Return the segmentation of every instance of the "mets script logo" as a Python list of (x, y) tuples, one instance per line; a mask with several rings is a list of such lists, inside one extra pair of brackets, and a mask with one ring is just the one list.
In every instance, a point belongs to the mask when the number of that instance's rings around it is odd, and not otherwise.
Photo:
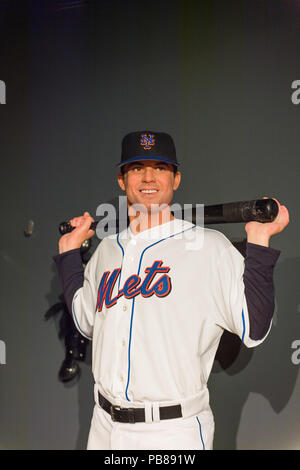
[(141, 134), (140, 141), (141, 147), (142, 145), (145, 150), (150, 150), (152, 146), (156, 145), (155, 144), (155, 139), (154, 135), (150, 134)]
[[(100, 281), (97, 300), (96, 311), (101, 311), (104, 303), (108, 309), (117, 303), (118, 299), (122, 296), (129, 299), (141, 294), (145, 298), (155, 295), (158, 297), (164, 297), (168, 295), (171, 290), (171, 278), (165, 273), (169, 273), (170, 267), (162, 267), (163, 260), (155, 260), (151, 267), (147, 267), (145, 270), (145, 276), (143, 280), (137, 275), (132, 275), (126, 279), (122, 289), (120, 289), (116, 297), (112, 298), (112, 293), (116, 282), (121, 272), (121, 268), (114, 269), (112, 272), (108, 271), (104, 273)], [(164, 273), (154, 282), (154, 278), (160, 273)]]

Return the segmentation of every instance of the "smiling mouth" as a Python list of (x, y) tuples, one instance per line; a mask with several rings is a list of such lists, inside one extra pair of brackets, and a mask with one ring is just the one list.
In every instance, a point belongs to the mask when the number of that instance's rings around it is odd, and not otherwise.
[(152, 190), (148, 189), (150, 190), (140, 190), (140, 192), (142, 192), (144, 194), (154, 194), (158, 192), (158, 190)]

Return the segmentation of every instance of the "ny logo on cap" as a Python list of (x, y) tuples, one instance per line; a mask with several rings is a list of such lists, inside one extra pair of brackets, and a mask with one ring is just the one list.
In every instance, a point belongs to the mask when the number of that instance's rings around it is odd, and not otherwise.
[(152, 149), (150, 148), (155, 145), (155, 139), (154, 135), (150, 134), (141, 134), (140, 141), (141, 146), (146, 150)]

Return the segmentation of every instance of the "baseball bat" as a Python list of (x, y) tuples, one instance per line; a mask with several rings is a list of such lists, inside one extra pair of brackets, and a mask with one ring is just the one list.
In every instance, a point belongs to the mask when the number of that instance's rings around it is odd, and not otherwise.
[[(270, 199), (262, 199), (246, 201), (235, 202), (213, 205), (204, 206), (204, 225), (224, 223), (235, 223), (255, 221), (261, 223), (272, 222), (276, 217), (278, 213), (278, 205), (275, 200), (268, 198)], [(59, 231), (61, 235), (71, 232), (74, 228), (69, 222), (63, 222), (59, 224)], [(192, 222), (196, 224), (196, 208), (192, 207)], [(95, 231), (99, 220), (92, 223), (90, 228)]]

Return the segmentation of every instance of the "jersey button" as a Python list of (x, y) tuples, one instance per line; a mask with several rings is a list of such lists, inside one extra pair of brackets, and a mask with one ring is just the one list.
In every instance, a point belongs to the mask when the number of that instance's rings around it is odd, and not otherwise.
[(123, 307), (123, 311), (127, 311), (127, 306), (125, 304)]
[(122, 340), (122, 346), (125, 347), (126, 343), (126, 341), (124, 340)]

